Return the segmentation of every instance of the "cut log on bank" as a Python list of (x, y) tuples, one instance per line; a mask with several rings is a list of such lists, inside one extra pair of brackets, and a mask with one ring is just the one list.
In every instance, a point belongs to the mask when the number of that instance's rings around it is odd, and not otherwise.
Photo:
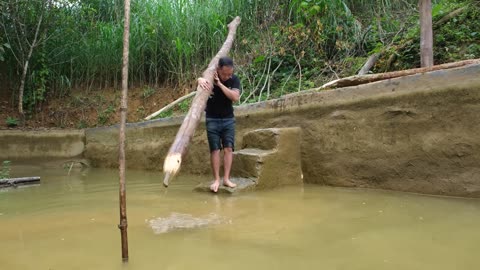
[(333, 88), (353, 86), (369, 83), (377, 81), (389, 79), (421, 73), (439, 70), (443, 69), (447, 69), (459, 67), (472, 64), (476, 64), (480, 63), (480, 59), (471, 59), (462, 61), (437, 65), (431, 67), (419, 68), (390, 72), (377, 74), (365, 75), (357, 75), (349, 77), (343, 78), (329, 82), (318, 88), (318, 89)]
[[(163, 169), (164, 173), (164, 186), (167, 187), (171, 178), (179, 171), (182, 160), (186, 152), (186, 150), (201, 119), (200, 119), (205, 108), (209, 96), (209, 92), (201, 89), (201, 87), (197, 85), (196, 95), (193, 100), (190, 108), (183, 122), (169, 151), (165, 160)], [(231, 48), (236, 34), (236, 30), (239, 24), (241, 19), (237, 16), (233, 21), (228, 24), (229, 33), (223, 45), (216, 55), (209, 64), (207, 69), (203, 72), (202, 77), (210, 82), (213, 89), (213, 80), (218, 64), (219, 59), (227, 55)]]
[(34, 176), (36, 177), (28, 177), (16, 178), (12, 178), (0, 179), (0, 188), (11, 187), (15, 187), (21, 185), (23, 185), (36, 184), (40, 182), (40, 177), (38, 176)]
[(364, 64), (360, 70), (357, 75), (366, 75), (374, 65), (380, 56), (380, 53), (376, 53), (372, 55), (371, 55), (367, 60), (365, 64)]

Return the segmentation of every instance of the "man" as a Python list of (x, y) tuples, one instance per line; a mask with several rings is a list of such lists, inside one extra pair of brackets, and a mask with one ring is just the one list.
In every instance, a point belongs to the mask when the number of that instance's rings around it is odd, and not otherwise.
[[(206, 128), (210, 151), (210, 156), (212, 169), (214, 180), (210, 187), (213, 192), (217, 192), (220, 184), (220, 152), (222, 148), (224, 152), (223, 164), (224, 168), (223, 186), (234, 188), (237, 185), (230, 180), (230, 173), (232, 164), (235, 139), (235, 120), (233, 110), (233, 103), (239, 101), (241, 89), (240, 81), (237, 76), (233, 74), (234, 70), (233, 60), (228, 57), (222, 57), (219, 61), (217, 70), (214, 76), (214, 86), (207, 103), (206, 112)], [(202, 89), (210, 91), (211, 87), (209, 82), (203, 78), (199, 78), (198, 82)]]

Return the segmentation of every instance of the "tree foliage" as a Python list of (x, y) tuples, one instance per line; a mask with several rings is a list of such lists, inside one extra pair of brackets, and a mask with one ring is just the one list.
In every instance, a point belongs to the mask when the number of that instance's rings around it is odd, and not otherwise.
[[(129, 81), (134, 85), (145, 86), (188, 84), (198, 76), (221, 45), (226, 35), (226, 24), (238, 15), (242, 17), (242, 24), (238, 31), (238, 39), (232, 52), (244, 87), (241, 102), (254, 102), (309, 88), (329, 80), (354, 74), (371, 53), (381, 53), (381, 58), (373, 70), (378, 72), (418, 66), (418, 0), (229, 0), (144, 0), (132, 2)], [(108, 88), (119, 89), (121, 78), (121, 60), (123, 24), (122, 0), (2, 0), (0, 4), (0, 62), (8, 67), (1, 76), (12, 82), (13, 90), (18, 89), (22, 69), (40, 14), (44, 14), (40, 41), (33, 52), (27, 76), (23, 103), (29, 112), (36, 112), (49, 97), (67, 96), (77, 89), (97, 90)], [(479, 11), (477, 0), (438, 0), (433, 2), (433, 17), (434, 23), (457, 9), (469, 5), (467, 9), (434, 28), (435, 63), (480, 57)]]

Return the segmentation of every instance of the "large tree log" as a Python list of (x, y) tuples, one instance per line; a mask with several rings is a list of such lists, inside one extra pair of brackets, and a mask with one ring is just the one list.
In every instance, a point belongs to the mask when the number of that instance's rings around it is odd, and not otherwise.
[(454, 68), (463, 66), (471, 64), (480, 64), (480, 59), (470, 59), (472, 60), (467, 60), (456, 62), (443, 64), (430, 67), (418, 68), (377, 74), (365, 75), (357, 75), (336, 80), (326, 83), (317, 89), (334, 88), (353, 86), (383, 80), (389, 79), (421, 73), (444, 69)]
[(0, 188), (9, 187), (14, 187), (20, 185), (36, 184), (36, 183), (40, 182), (40, 177), (38, 176), (34, 176), (36, 177), (28, 177), (16, 178), (12, 178), (0, 179)]
[[(209, 92), (204, 90), (199, 86), (197, 86), (196, 94), (193, 100), (190, 108), (183, 122), (169, 151), (165, 160), (163, 169), (164, 173), (164, 186), (168, 188), (169, 181), (179, 170), (187, 148), (200, 121), (200, 119), (205, 108), (209, 96)], [(223, 45), (216, 55), (209, 64), (207, 69), (203, 72), (202, 77), (210, 82), (213, 89), (213, 82), (214, 74), (216, 71), (219, 59), (227, 55), (231, 48), (236, 34), (236, 30), (241, 20), (238, 16), (228, 24), (229, 33)]]

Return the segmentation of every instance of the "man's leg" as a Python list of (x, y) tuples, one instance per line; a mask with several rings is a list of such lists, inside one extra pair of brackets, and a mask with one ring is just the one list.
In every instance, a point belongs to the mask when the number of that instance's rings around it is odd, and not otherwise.
[(210, 158), (213, 176), (214, 176), (214, 180), (210, 187), (211, 191), (217, 192), (220, 182), (220, 178), (219, 174), (220, 168), (220, 148), (221, 150), (220, 137), (221, 127), (218, 120), (206, 118), (206, 122), (207, 138), (208, 138), (210, 153)]
[(230, 175), (233, 159), (233, 152), (235, 140), (235, 119), (231, 118), (229, 119), (225, 119), (223, 123), (224, 125), (224, 129), (222, 135), (222, 141), (224, 148), (224, 174), (223, 185), (229, 187), (236, 187), (236, 184), (230, 181)]
[(228, 147), (226, 148), (224, 148), (224, 176), (223, 183), (225, 186), (232, 187), (236, 187), (236, 184), (230, 181), (230, 173), (232, 165), (233, 157), (233, 152), (232, 148)]
[(209, 188), (213, 191), (217, 193), (220, 182), (220, 178), (219, 174), (220, 168), (220, 150), (213, 150), (210, 155), (211, 159), (212, 173), (213, 171), (214, 180), (213, 184)]

